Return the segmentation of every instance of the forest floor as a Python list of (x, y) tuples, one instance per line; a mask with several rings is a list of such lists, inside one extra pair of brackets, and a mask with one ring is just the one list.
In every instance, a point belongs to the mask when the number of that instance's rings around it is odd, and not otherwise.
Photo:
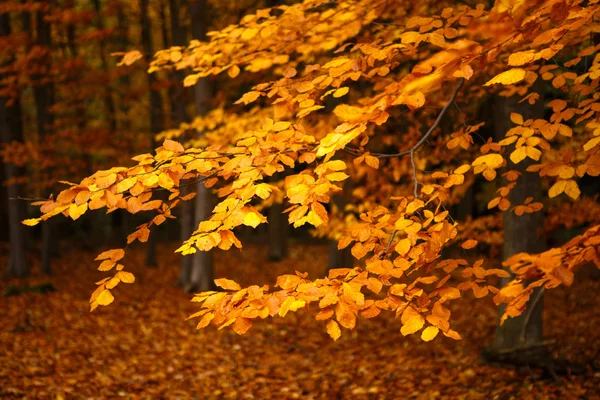
[[(422, 343), (418, 337), (403, 338), (399, 321), (383, 314), (372, 320), (360, 319), (354, 332), (345, 331), (337, 342), (332, 341), (310, 310), (257, 322), (245, 336), (239, 336), (228, 329), (217, 331), (214, 327), (195, 331), (197, 321), (183, 321), (198, 308), (175, 283), (178, 272), (179, 256), (173, 253), (176, 245), (159, 245), (159, 268), (143, 268), (144, 253), (141, 247), (129, 250), (125, 260), (129, 270), (136, 274), (136, 282), (131, 285), (122, 284), (115, 291), (115, 303), (89, 313), (88, 300), (96, 281), (108, 275), (96, 270), (95, 254), (74, 249), (54, 263), (55, 275), (49, 278), (36, 273), (31, 278), (0, 282), (2, 294), (10, 287), (51, 282), (58, 290), (49, 294), (27, 293), (0, 299), (0, 398), (61, 399), (147, 398), (250, 399), (600, 399), (600, 281), (582, 277), (570, 288), (557, 288), (546, 295), (545, 327), (547, 338), (557, 342), (550, 348), (556, 357), (597, 367), (580, 374), (546, 377), (538, 370), (506, 369), (482, 363), (481, 351), (492, 340), (497, 314), (490, 298), (477, 300), (470, 297), (452, 302), (453, 326), (464, 338), (458, 342), (440, 335), (430, 343)], [(307, 270), (312, 278), (320, 276), (328, 254), (326, 246), (304, 245), (292, 246), (288, 260), (278, 263), (265, 262), (265, 247), (249, 245), (242, 250), (216, 253), (217, 276), (233, 279), (243, 284), (273, 284), (277, 275)]]

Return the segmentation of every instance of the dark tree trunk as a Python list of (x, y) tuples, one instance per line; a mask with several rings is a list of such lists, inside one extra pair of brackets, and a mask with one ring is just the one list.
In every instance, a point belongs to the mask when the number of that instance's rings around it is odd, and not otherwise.
[[(154, 138), (156, 134), (162, 131), (163, 123), (162, 100), (159, 92), (153, 89), (155, 78), (154, 74), (148, 74), (148, 83), (150, 95), (150, 129), (152, 148), (156, 148)], [(153, 51), (153, 47), (151, 31), (151, 25), (148, 10), (148, 0), (140, 0), (142, 39), (147, 61), (148, 63), (152, 59)], [(148, 242), (148, 249), (146, 261), (148, 267), (157, 267), (156, 254), (156, 231), (151, 236)]]
[[(45, 59), (46, 62), (44, 66), (47, 68), (47, 72), (34, 78), (35, 83), (34, 90), (36, 109), (38, 134), (41, 142), (48, 135), (52, 124), (52, 116), (50, 112), (50, 108), (53, 103), (53, 85), (50, 83), (43, 83), (39, 80), (46, 78), (50, 69), (51, 55)], [(42, 226), (41, 268), (44, 274), (52, 274), (52, 256), (56, 251), (58, 246), (55, 242), (54, 224), (47, 220)], [(44, 20), (44, 11), (38, 11), (36, 15), (37, 19), (37, 43), (41, 46), (48, 49), (51, 47), (51, 25)]]
[[(185, 110), (186, 104), (186, 100), (182, 84), (184, 77), (183, 71), (174, 71), (175, 84), (171, 92), (171, 106), (174, 122), (178, 125), (186, 120)], [(179, 46), (185, 45), (185, 29), (180, 23), (181, 5), (179, 0), (169, 0), (169, 8), (172, 45)], [(181, 206), (180, 229), (180, 236), (181, 242), (189, 239), (193, 231), (194, 219), (194, 203), (191, 201), (184, 201)], [(179, 280), (178, 278), (177, 284), (184, 287), (188, 286), (191, 280), (191, 273), (193, 256), (181, 256)], [(182, 186), (192, 184), (189, 182), (182, 182)]]
[[(6, 277), (24, 277), (30, 274), (26, 258), (26, 241), (25, 226), (20, 223), (26, 216), (25, 202), (17, 200), (22, 194), (21, 185), (13, 183), (6, 187), (6, 193), (8, 197), (7, 204), (8, 233), (10, 241), (10, 257), (4, 273)], [(23, 135), (21, 121), (21, 112), (19, 98), (0, 97), (0, 138), (3, 143), (9, 143), (14, 141), (23, 142)], [(12, 164), (4, 164), (4, 177), (8, 180), (24, 175), (24, 170)], [(7, 36), (11, 34), (9, 15), (5, 13), (0, 15), (0, 36)], [(13, 62), (9, 58), (8, 63)], [(5, 76), (0, 76), (1, 80)]]
[[(329, 270), (339, 268), (353, 268), (354, 264), (354, 259), (351, 253), (351, 246), (341, 250), (338, 250), (337, 245), (337, 239), (331, 242), (330, 246), (328, 262), (326, 273), (327, 274)], [(352, 199), (352, 191), (354, 187), (354, 184), (349, 178), (344, 185), (343, 191), (341, 196), (337, 196), (333, 198), (333, 202), (343, 214), (346, 206)]]
[(287, 217), (283, 212), (285, 208), (284, 204), (275, 204), (268, 208), (268, 259), (271, 261), (280, 261), (286, 258), (287, 254), (287, 247), (289, 226)]
[[(187, 291), (203, 291), (215, 289), (214, 277), (213, 252), (207, 252), (199, 251), (191, 255), (192, 261), (190, 276), (190, 280), (187, 286)], [(207, 24), (207, 2), (204, 0), (194, 0), (191, 5), (192, 29), (192, 35), (194, 39), (202, 40), (206, 40)], [(200, 222), (209, 218), (212, 211), (212, 195), (209, 189), (206, 188), (203, 183), (199, 182), (196, 184), (195, 213), (194, 227), (198, 227)], [(194, 91), (196, 115), (205, 115), (209, 109), (209, 104), (212, 94), (212, 89), (209, 81), (206, 78), (199, 81), (194, 87)]]
[[(502, 326), (498, 324), (493, 343), (485, 352), (485, 356), (492, 361), (499, 361), (515, 364), (536, 363), (541, 364), (547, 361), (547, 354), (542, 345), (543, 339), (543, 300), (540, 291), (535, 290), (526, 309), (519, 317), (507, 319)], [(544, 220), (543, 212), (539, 212), (518, 216), (513, 212), (508, 210), (503, 213), (504, 235), (503, 260), (519, 252), (538, 253), (544, 251), (546, 247), (546, 240), (542, 231)], [(505, 137), (505, 133), (515, 125), (510, 120), (510, 113), (515, 112), (522, 114), (525, 119), (543, 117), (543, 100), (539, 100), (536, 105), (531, 106), (526, 103), (517, 104), (517, 99), (496, 98), (493, 104), (494, 108), (493, 123), (495, 140), (498, 141)], [(534, 201), (539, 201), (542, 197), (541, 181), (537, 173), (526, 172), (526, 168), (533, 163), (528, 158), (515, 165), (509, 160), (510, 149), (506, 155), (507, 169), (516, 170), (522, 174), (514, 188), (510, 193), (509, 200), (512, 206), (524, 204), (526, 197), (533, 197)], [(502, 279), (502, 285), (506, 284), (511, 278)], [(499, 316), (503, 315), (504, 307), (500, 307)]]
[[(116, 108), (109, 85), (107, 85), (104, 95), (104, 101), (108, 116), (109, 125), (111, 133), (115, 133), (117, 130), (117, 123)], [(106, 54), (106, 46), (104, 40), (99, 40), (100, 52), (100, 58), (103, 72), (106, 74), (106, 78), (110, 79), (110, 73), (107, 61), (105, 57), (109, 55)], [(98, 30), (104, 30), (104, 24), (100, 0), (94, 0), (94, 8), (96, 12), (95, 23)]]

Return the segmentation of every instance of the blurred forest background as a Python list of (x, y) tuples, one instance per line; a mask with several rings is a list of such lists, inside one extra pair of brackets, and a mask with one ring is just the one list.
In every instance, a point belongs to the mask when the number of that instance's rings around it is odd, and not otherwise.
[[(341, 342), (332, 342), (310, 315), (299, 313), (285, 320), (271, 320), (243, 338), (229, 332), (193, 331), (193, 325), (182, 320), (195, 310), (186, 293), (212, 289), (214, 276), (227, 276), (244, 284), (272, 283), (281, 274), (307, 270), (312, 277), (326, 275), (328, 268), (353, 267), (350, 249), (338, 251), (336, 243), (306, 228), (290, 229), (282, 205), (272, 204), (266, 212), (270, 224), (240, 231), (240, 238), (246, 245), (243, 251), (199, 253), (184, 257), (172, 253), (207, 214), (212, 194), (199, 184), (197, 200), (184, 203), (177, 220), (154, 229), (149, 243), (133, 246), (131, 263), (139, 279), (115, 306), (88, 314), (89, 283), (97, 270), (92, 258), (100, 250), (118, 246), (145, 218), (118, 210), (108, 214), (88, 212), (76, 221), (57, 218), (30, 229), (19, 222), (39, 213), (29, 202), (43, 199), (65, 187), (57, 181), (77, 182), (98, 170), (128, 164), (133, 155), (151, 152), (173, 130), (221, 105), (234, 103), (254, 83), (249, 76), (240, 76), (234, 85), (227, 76), (213, 77), (194, 87), (183, 87), (183, 71), (146, 73), (152, 56), (158, 50), (206, 38), (206, 33), (236, 23), (247, 13), (286, 2), (271, 0), (20, 0), (4, 0), (0, 5), (0, 128), (2, 135), (0, 177), (0, 264), (3, 268), (0, 346), (0, 397), (61, 398), (106, 397), (157, 398), (420, 398), (597, 398), (600, 382), (600, 326), (597, 271), (584, 271), (573, 287), (561, 287), (549, 301), (543, 319), (552, 356), (569, 362), (557, 368), (562, 377), (546, 375), (544, 371), (508, 369), (479, 362), (483, 348), (494, 339), (498, 312), (493, 303), (464, 299), (461, 308), (454, 309), (463, 340), (457, 344), (446, 337), (430, 344), (400, 337), (398, 320), (369, 320)], [(451, 212), (459, 221), (484, 216), (487, 211), (480, 192), (491, 193), (495, 186), (472, 186)], [(560, 244), (581, 231), (580, 226), (549, 221), (561, 227), (548, 236), (548, 244)], [(592, 214), (597, 209), (598, 179), (580, 185), (590, 198), (576, 208)], [(143, 51), (144, 59), (132, 65), (118, 65), (123, 53), (135, 49)], [(339, 209), (351, 200), (346, 192), (334, 201)], [(499, 260), (502, 247), (490, 247), (488, 255)], [(486, 226), (480, 235), (494, 235), (495, 226)], [(483, 118), (492, 112), (490, 107), (482, 107)], [(199, 133), (190, 128), (188, 140)]]

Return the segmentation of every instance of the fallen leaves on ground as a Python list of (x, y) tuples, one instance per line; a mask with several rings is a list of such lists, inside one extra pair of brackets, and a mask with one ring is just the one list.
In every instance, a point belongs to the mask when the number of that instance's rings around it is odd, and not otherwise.
[[(540, 372), (494, 367), (480, 362), (481, 350), (492, 340), (497, 313), (492, 303), (465, 299), (453, 309), (454, 325), (465, 340), (457, 342), (439, 335), (429, 343), (401, 336), (399, 321), (389, 317), (360, 320), (356, 330), (334, 343), (311, 312), (301, 311), (292, 316), (260, 321), (244, 336), (213, 329), (194, 330), (196, 322), (183, 320), (197, 309), (190, 296), (176, 286), (179, 259), (170, 245), (159, 245), (159, 269), (145, 269), (143, 248), (137, 248), (128, 253), (128, 262), (137, 278), (134, 285), (118, 289), (115, 304), (92, 313), (88, 313), (89, 284), (98, 273), (91, 253), (73, 250), (55, 262), (55, 275), (50, 278), (39, 275), (23, 280), (3, 281), (0, 286), (3, 293), (10, 286), (51, 282), (59, 291), (45, 294), (30, 293), (0, 298), (0, 398), (95, 398), (302, 399), (505, 399), (514, 398), (557, 399), (594, 398), (600, 386), (600, 373), (590, 369), (586, 374), (561, 377), (558, 381), (540, 379)], [(591, 279), (578, 279), (573, 287), (557, 289), (546, 300), (546, 329), (547, 339), (555, 339), (554, 354), (573, 362), (592, 364), (600, 352), (599, 281)], [(314, 245), (292, 246), (288, 260), (277, 263), (266, 262), (266, 247), (248, 246), (241, 251), (219, 252), (215, 254), (217, 274), (245, 285), (274, 281), (277, 275), (295, 270), (306, 271), (316, 278), (327, 261), (328, 247)]]

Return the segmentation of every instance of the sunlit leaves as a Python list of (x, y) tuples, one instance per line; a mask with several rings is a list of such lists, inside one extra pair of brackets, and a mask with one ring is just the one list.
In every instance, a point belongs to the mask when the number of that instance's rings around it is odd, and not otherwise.
[(494, 77), (484, 84), (484, 86), (487, 86), (495, 84), (510, 85), (521, 82), (525, 79), (526, 70), (519, 68), (513, 68), (513, 69), (503, 72)]

